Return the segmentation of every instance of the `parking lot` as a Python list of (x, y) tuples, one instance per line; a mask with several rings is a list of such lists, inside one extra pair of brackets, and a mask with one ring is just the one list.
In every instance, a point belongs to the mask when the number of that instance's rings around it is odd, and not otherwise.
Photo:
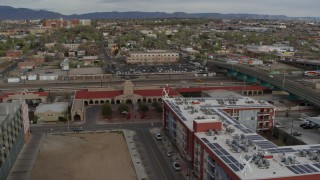
[(288, 133), (290, 134), (296, 132), (302, 133), (301, 134), (301, 136), (297, 136), (295, 137), (301, 140), (307, 144), (319, 144), (320, 142), (320, 132), (319, 128), (305, 129), (299, 126), (304, 122), (299, 119), (301, 117), (301, 113), (308, 114), (306, 115), (313, 116), (317, 116), (320, 114), (316, 111), (296, 111), (294, 112), (290, 112), (289, 117), (286, 117), (285, 112), (278, 112), (276, 115), (276, 121), (280, 123), (282, 126), (281, 130), (282, 129)]
[(177, 64), (175, 65), (154, 65), (150, 66), (132, 65), (126, 65), (112, 68), (110, 73), (117, 75), (128, 75), (147, 74), (172, 74), (191, 73), (205, 73), (207, 72), (205, 68), (206, 67), (195, 67), (194, 65), (186, 64)]

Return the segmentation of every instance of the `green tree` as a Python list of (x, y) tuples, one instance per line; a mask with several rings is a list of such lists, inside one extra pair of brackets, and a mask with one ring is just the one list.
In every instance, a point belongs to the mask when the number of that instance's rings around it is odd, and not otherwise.
[(38, 92), (44, 92), (45, 91), (41, 86), (38, 90)]
[(101, 113), (104, 118), (110, 118), (112, 114), (112, 108), (110, 104), (105, 104), (102, 106), (102, 110)]
[(163, 110), (162, 105), (158, 102), (153, 102), (152, 106), (155, 108), (156, 112), (161, 113)]
[(59, 121), (63, 122), (67, 122), (67, 118), (60, 116), (58, 118)]
[(129, 110), (129, 108), (127, 104), (123, 103), (121, 103), (118, 108), (119, 112), (121, 113), (125, 111), (126, 112), (130, 111)]
[(139, 103), (139, 110), (145, 113), (146, 112), (150, 109), (149, 108), (147, 104), (142, 102), (143, 103)]

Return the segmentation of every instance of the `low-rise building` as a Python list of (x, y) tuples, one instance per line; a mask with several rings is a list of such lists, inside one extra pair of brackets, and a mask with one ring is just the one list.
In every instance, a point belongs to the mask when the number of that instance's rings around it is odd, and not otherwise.
[(179, 61), (179, 53), (174, 52), (170, 52), (163, 50), (148, 50), (150, 51), (142, 52), (130, 52), (128, 56), (126, 58), (126, 62), (129, 64), (158, 64), (173, 63)]
[(13, 58), (13, 59), (17, 59), (22, 57), (22, 51), (7, 51), (6, 53), (6, 57)]
[(68, 71), (69, 69), (69, 65), (70, 67), (69, 63), (70, 65), (69, 60), (68, 58), (65, 58), (60, 64), (61, 69), (64, 71)]
[(39, 104), (36, 109), (34, 113), (37, 117), (39, 122), (49, 122), (58, 121), (60, 116), (61, 117), (65, 118), (67, 117), (68, 107), (68, 103), (66, 102), (55, 102), (57, 103), (47, 104)]
[(29, 71), (35, 68), (36, 64), (35, 62), (19, 62), (18, 65), (18, 67), (21, 72), (28, 71)]

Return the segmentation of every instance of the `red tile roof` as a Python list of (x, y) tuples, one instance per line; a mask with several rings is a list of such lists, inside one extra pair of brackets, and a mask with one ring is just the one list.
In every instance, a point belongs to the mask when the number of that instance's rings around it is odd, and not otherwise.
[(95, 99), (112, 98), (123, 94), (123, 92), (122, 90), (116, 91), (92, 91), (80, 90), (82, 91), (77, 91), (75, 94), (75, 99)]
[[(29, 92), (27, 93), (37, 94), (39, 96), (48, 96), (49, 93), (47, 92)], [(11, 95), (20, 94), (20, 92), (16, 92), (18, 93), (6, 93), (1, 95), (0, 98), (9, 97)]]
[[(163, 89), (150, 89), (146, 90), (134, 90), (134, 94), (135, 94), (148, 97), (149, 96), (157, 96), (162, 97), (163, 95)], [(174, 90), (170, 88), (169, 91), (169, 96), (177, 96), (180, 94)]]
[(31, 92), (34, 94), (38, 94), (40, 96), (48, 96), (49, 93), (47, 92)]

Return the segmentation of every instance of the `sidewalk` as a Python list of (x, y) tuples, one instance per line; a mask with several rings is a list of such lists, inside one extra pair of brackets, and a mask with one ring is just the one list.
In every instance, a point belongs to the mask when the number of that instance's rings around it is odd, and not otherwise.
[(14, 165), (11, 170), (10, 174), (8, 176), (7, 180), (28, 180), (34, 164), (40, 149), (42, 143), (45, 138), (45, 135), (41, 134), (32, 134), (30, 139), (29, 140), (23, 147)]
[(134, 131), (127, 130), (123, 130), (123, 132), (127, 145), (132, 161), (137, 177), (138, 180), (146, 180), (148, 176), (147, 177), (146, 171), (143, 165), (142, 166), (142, 161), (139, 155), (138, 151), (134, 142), (133, 137), (135, 133)]

